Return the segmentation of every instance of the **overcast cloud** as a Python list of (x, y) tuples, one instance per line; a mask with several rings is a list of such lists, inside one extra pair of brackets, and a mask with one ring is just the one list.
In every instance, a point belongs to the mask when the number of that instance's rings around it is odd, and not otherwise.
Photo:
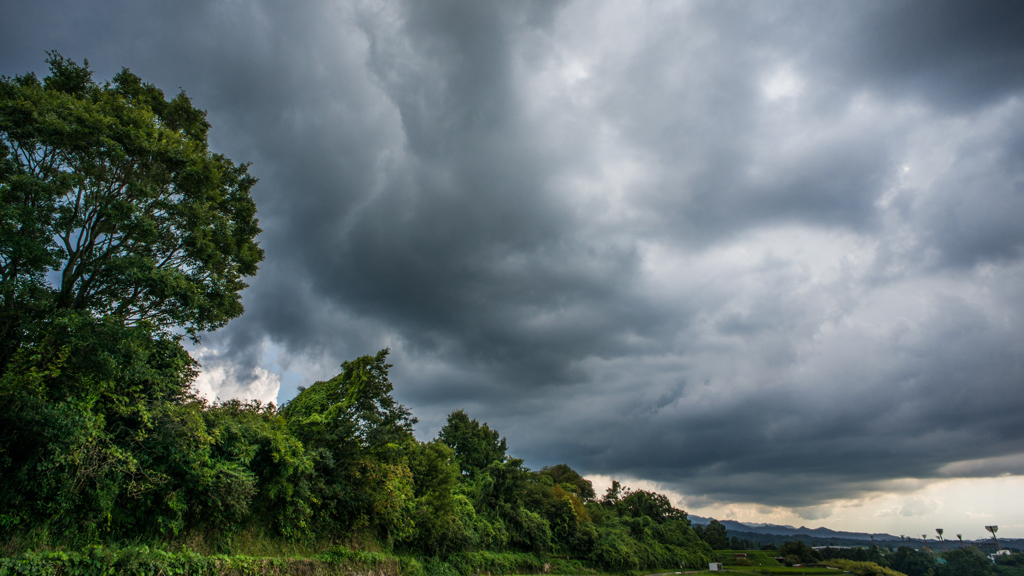
[(1024, 475), (1024, 9), (1014, 2), (635, 2), (573, 1), (103, 2), (78, 0), (0, 3), (0, 74), (45, 73), (45, 49), (90, 62), (100, 80), (125, 66), (172, 94), (181, 87), (210, 115), (213, 148), (252, 166), (267, 258), (245, 295), (247, 314), (203, 340), (204, 386), (216, 394), (289, 400), (298, 386), (335, 374), (341, 361), (391, 346), (397, 396), (421, 418), (417, 436), (430, 438), (452, 409), (462, 408), (506, 434), (513, 452), (534, 467), (566, 461), (585, 473), (650, 480), (685, 495), (687, 503), (744, 502), (806, 510), (805, 519), (821, 518), (829, 502), (892, 489), (897, 480)]

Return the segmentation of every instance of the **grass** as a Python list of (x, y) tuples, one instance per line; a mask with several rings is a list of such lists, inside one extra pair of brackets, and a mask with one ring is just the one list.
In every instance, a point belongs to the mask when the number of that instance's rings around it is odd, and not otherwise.
[(809, 576), (819, 574), (843, 574), (843, 571), (838, 569), (832, 570), (825, 568), (788, 568), (781, 566), (770, 568), (761, 568), (745, 566), (726, 566), (724, 572), (717, 572), (714, 574), (806, 574)]
[(682, 571), (676, 571), (681, 574), (690, 574), (697, 572), (704, 574), (747, 574), (798, 575), (805, 574), (808, 576), (843, 574), (843, 570), (814, 567), (786, 567), (782, 566), (766, 567), (728, 566), (724, 566), (724, 571), (712, 572), (706, 569), (700, 570), (687, 569)]
[(737, 560), (734, 554), (746, 554), (746, 560), (750, 562), (752, 567), (784, 567), (775, 560), (776, 551), (748, 550), (741, 551), (729, 550), (719, 550), (714, 553), (721, 563), (727, 566), (737, 565)]
[[(717, 550), (714, 555), (723, 565), (724, 571), (719, 573), (746, 574), (804, 574), (808, 575), (843, 574), (842, 570), (814, 567), (786, 567), (775, 560), (776, 551), (748, 550), (739, 551), (733, 550)], [(751, 564), (741, 565), (737, 563), (743, 560), (736, 558), (735, 554), (746, 554), (745, 560)]]

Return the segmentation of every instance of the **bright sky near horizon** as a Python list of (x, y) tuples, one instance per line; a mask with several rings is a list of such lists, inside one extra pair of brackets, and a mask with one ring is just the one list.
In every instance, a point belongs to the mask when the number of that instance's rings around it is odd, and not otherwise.
[(125, 67), (171, 94), (183, 88), (212, 121), (211, 147), (238, 162), (252, 162), (266, 260), (244, 295), (247, 313), (195, 348), (205, 368), (196, 386), (211, 397), (288, 401), (300, 386), (334, 375), (342, 361), (390, 346), (396, 396), (421, 419), (416, 435), (427, 440), (458, 407), (499, 430), (530, 467), (565, 462), (602, 484), (613, 478), (669, 492), (680, 506), (700, 516), (870, 532), (986, 535), (983, 526), (997, 523), (1000, 536), (1024, 538), (1024, 7), (1017, 3), (889, 0), (809, 2), (538, 0), (314, 0), (298, 3), (216, 0), (47, 0), (0, 3), (0, 74), (44, 73), (47, 49), (89, 64), (101, 81)]
[[(997, 536), (1005, 538), (1020, 538), (1024, 533), (1024, 478), (1018, 476), (993, 478), (959, 478), (929, 482), (912, 479), (892, 483), (898, 488), (882, 489), (859, 497), (835, 499), (816, 506), (802, 508), (776, 507), (755, 503), (729, 502), (708, 502), (699, 507), (690, 505), (687, 497), (662, 484), (641, 480), (625, 481), (626, 486), (667, 493), (676, 505), (697, 516), (750, 523), (773, 524), (813, 528), (826, 527), (834, 530), (908, 536), (918, 540), (923, 535), (936, 540), (935, 528), (944, 528), (946, 538), (952, 540), (960, 533), (966, 541), (992, 538), (984, 526), (999, 525)], [(611, 484), (612, 476), (595, 475), (590, 478), (601, 495)]]

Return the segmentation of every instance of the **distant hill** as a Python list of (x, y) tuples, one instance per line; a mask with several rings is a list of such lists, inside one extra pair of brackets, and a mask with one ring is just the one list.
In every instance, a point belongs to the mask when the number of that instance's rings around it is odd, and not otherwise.
[[(762, 545), (772, 543), (778, 545), (788, 541), (798, 540), (812, 546), (832, 545), (837, 546), (861, 546), (870, 545), (872, 533), (838, 531), (823, 527), (814, 528), (758, 523), (744, 523), (732, 520), (718, 520), (726, 527), (728, 536), (751, 541)], [(903, 543), (900, 537), (885, 533), (874, 533), (874, 543), (884, 547), (896, 547)], [(918, 538), (907, 538), (906, 543), (914, 548), (924, 545), (936, 550), (941, 548), (941, 543), (933, 538), (926, 541)], [(986, 552), (995, 551), (995, 545), (991, 539), (986, 538), (978, 540), (964, 540), (964, 544), (976, 546)], [(1024, 550), (1024, 539), (1016, 538), (999, 538), (1002, 548)], [(692, 515), (687, 516), (693, 524), (707, 525), (713, 519)], [(946, 546), (953, 549), (961, 543), (954, 539), (946, 539)]]
[[(803, 535), (820, 539), (836, 539), (865, 541), (870, 542), (872, 534), (866, 533), (838, 531), (823, 527), (809, 528), (804, 526), (796, 527), (784, 525), (753, 523), (744, 523), (732, 520), (719, 520), (726, 528), (732, 536), (735, 531), (737, 537), (741, 537), (739, 532), (761, 535), (792, 536)], [(900, 542), (900, 537), (883, 533), (873, 533), (876, 542), (889, 541)], [(688, 516), (692, 523), (704, 525), (708, 524), (713, 519), (692, 515)]]

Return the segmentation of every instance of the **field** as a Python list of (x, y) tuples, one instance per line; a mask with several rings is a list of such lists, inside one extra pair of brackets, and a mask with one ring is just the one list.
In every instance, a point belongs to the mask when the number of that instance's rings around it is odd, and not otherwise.
[(677, 574), (752, 574), (763, 575), (767, 574), (776, 575), (804, 575), (811, 576), (844, 574), (842, 570), (831, 568), (809, 567), (788, 567), (780, 566), (768, 568), (762, 567), (732, 566), (725, 566), (722, 572), (711, 572), (706, 569), (698, 571), (688, 569), (682, 572), (668, 573), (668, 575)]
[(749, 550), (740, 551), (730, 550), (716, 550), (715, 554), (719, 561), (728, 566), (737, 565), (736, 554), (746, 554), (746, 560), (750, 562), (751, 567), (780, 567), (785, 567), (774, 559), (775, 555), (775, 551)]
[[(787, 567), (775, 560), (773, 551), (750, 550), (744, 551), (723, 550), (715, 552), (718, 561), (722, 563), (726, 573), (763, 574), (804, 574), (808, 575), (837, 574), (843, 574), (842, 570), (816, 567)], [(735, 554), (745, 554), (749, 565), (739, 565)]]

